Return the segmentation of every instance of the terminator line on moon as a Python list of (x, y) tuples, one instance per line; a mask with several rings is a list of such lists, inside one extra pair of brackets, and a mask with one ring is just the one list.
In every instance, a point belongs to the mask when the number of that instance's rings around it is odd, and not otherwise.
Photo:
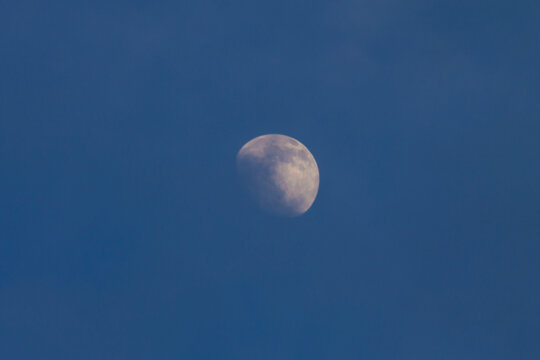
[(312, 205), (317, 195), (319, 184), (319, 173), (317, 164), (314, 158), (307, 148), (298, 141), (288, 136), (276, 134), (270, 134), (257, 137), (245, 144), (239, 151), (237, 155), (237, 166), (239, 174), (251, 196), (261, 208), (275, 215), (294, 217), (305, 213)]

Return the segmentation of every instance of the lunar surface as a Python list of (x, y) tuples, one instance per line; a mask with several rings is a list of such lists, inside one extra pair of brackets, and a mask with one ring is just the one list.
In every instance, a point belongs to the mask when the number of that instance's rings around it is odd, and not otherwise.
[(237, 166), (239, 174), (252, 198), (256, 201), (261, 208), (275, 215), (293, 217), (305, 213), (312, 205), (317, 195), (319, 184), (319, 173), (317, 164), (313, 156), (303, 144), (293, 138), (283, 135), (271, 134), (257, 137), (245, 144), (239, 151), (237, 155)]

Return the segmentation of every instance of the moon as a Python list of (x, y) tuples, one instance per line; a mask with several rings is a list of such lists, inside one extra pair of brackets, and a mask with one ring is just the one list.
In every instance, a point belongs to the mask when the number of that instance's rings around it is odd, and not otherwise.
[(250, 195), (263, 210), (278, 216), (295, 217), (303, 214), (311, 207), (318, 193), (319, 181), (319, 172), (317, 164), (313, 156), (307, 148), (297, 140), (288, 136), (277, 134), (270, 134), (256, 137), (244, 145), (239, 151), (236, 158), (238, 172)]

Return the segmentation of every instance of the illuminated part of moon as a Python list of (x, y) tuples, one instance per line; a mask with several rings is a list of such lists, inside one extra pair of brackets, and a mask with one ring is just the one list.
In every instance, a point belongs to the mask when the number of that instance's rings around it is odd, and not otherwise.
[(285, 135), (271, 134), (257, 137), (245, 144), (239, 151), (237, 155), (237, 166), (239, 174), (253, 199), (265, 210), (276, 215), (293, 217), (305, 213), (312, 205), (317, 195), (319, 184), (319, 173), (317, 164), (314, 158), (307, 148), (298, 141)]

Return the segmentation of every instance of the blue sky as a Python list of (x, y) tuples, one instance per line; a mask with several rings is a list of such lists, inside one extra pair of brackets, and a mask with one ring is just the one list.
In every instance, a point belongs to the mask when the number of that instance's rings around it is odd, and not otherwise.
[[(357, 1), (108, 2), (24, 1), (0, 3), (0, 359), (461, 359), (535, 359), (539, 358), (540, 184), (540, 77), (539, 6), (536, 1), (371, 2)], [(311, 210), (295, 219), (273, 218), (259, 211), (242, 193), (235, 172), (235, 153), (250, 139), (266, 133), (283, 133), (304, 142), (317, 160), (320, 172), (320, 192)]]

